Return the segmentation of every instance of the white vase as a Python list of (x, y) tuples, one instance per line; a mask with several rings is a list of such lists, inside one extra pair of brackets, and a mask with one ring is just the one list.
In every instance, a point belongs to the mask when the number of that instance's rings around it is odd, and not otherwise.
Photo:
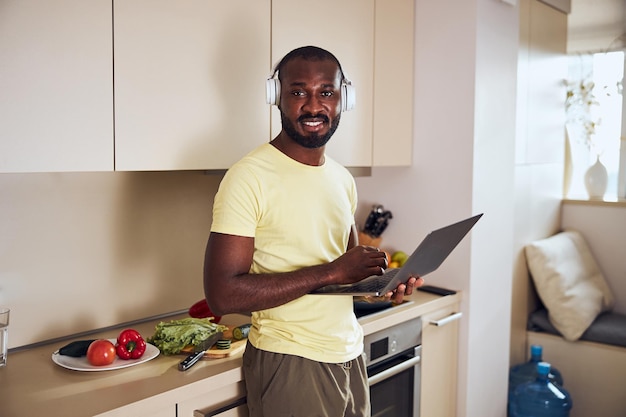
[(608, 177), (607, 171), (605, 167), (601, 162), (598, 155), (595, 163), (588, 168), (584, 177), (585, 185), (590, 199), (602, 199), (607, 189)]

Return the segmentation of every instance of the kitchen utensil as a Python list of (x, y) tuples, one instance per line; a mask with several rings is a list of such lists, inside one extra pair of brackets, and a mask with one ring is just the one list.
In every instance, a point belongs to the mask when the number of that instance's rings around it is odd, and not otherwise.
[[(245, 349), (247, 342), (247, 338), (236, 340), (233, 335), (233, 330), (238, 327), (237, 325), (223, 324), (227, 327), (223, 332), (222, 339), (227, 339), (231, 341), (231, 345), (229, 349), (219, 349), (215, 346), (206, 351), (201, 359), (220, 359), (230, 357), (239, 354)], [(181, 354), (188, 355), (193, 352), (194, 348), (193, 346), (187, 346), (179, 353)]]
[(374, 238), (378, 238), (383, 232), (387, 228), (389, 220), (392, 218), (392, 213), (389, 211), (384, 209), (383, 205), (374, 205), (366, 220), (365, 224), (363, 228), (363, 232)]
[(181, 371), (186, 371), (192, 366), (204, 355), (205, 351), (209, 350), (215, 343), (223, 337), (223, 332), (217, 332), (196, 346), (194, 346), (194, 352), (178, 364), (178, 369)]

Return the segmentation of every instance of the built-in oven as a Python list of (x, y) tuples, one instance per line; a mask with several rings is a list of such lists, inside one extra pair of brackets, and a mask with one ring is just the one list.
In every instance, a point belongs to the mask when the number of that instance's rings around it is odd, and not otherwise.
[(370, 391), (372, 413), (372, 417), (419, 417), (420, 412), (421, 352), (421, 319), (415, 318), (365, 336), (364, 341), (364, 347)]

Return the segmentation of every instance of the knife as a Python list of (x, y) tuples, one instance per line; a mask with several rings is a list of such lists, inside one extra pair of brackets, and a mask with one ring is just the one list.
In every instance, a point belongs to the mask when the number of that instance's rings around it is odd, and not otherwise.
[(387, 227), (389, 220), (393, 217), (391, 212), (387, 210), (386, 211), (382, 205), (374, 205), (367, 219), (363, 228), (363, 232), (368, 235), (374, 238), (378, 238), (383, 232)]
[(186, 371), (197, 362), (204, 355), (205, 351), (209, 350), (215, 343), (223, 337), (223, 332), (217, 332), (196, 346), (194, 346), (194, 353), (190, 354), (189, 356), (179, 363), (178, 368), (181, 371)]
[(383, 212), (384, 209), (382, 205), (374, 205), (368, 216), (366, 220), (363, 228), (363, 232), (367, 233), (368, 235), (372, 236), (378, 219)]

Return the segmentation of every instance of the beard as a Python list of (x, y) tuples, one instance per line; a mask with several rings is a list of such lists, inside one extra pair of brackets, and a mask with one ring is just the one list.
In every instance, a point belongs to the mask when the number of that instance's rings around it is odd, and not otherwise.
[[(298, 133), (294, 125), (285, 115), (281, 110), (281, 117), (282, 127), (286, 134), (295, 142), (304, 147), (312, 149), (315, 148), (319, 148), (323, 146), (328, 142), (335, 132), (339, 125), (340, 119), (340, 114), (333, 120), (327, 133), (323, 135), (313, 133), (306, 136)], [(297, 121), (299, 122), (316, 116), (310, 115), (304, 115), (299, 117)], [(316, 117), (324, 119), (325, 124), (328, 122), (328, 117), (322, 115)]]

